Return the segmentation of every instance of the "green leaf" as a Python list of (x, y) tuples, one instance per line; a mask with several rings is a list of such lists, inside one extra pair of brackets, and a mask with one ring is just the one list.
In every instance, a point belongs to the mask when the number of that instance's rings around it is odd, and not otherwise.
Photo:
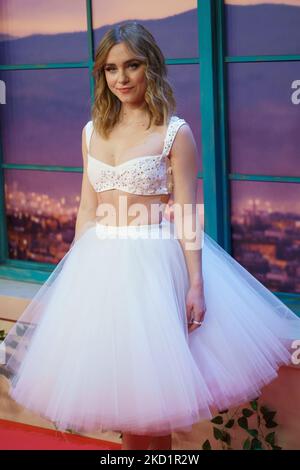
[(229, 433), (225, 431), (223, 431), (223, 435), (221, 440), (227, 444), (230, 445), (231, 443), (231, 437)]
[(256, 438), (253, 438), (251, 442), (251, 450), (263, 450), (261, 441)]
[(212, 423), (215, 424), (223, 424), (223, 417), (221, 416), (217, 416), (212, 419), (211, 420)]
[(257, 411), (258, 406), (257, 399), (250, 401), (250, 405), (253, 410), (256, 411)]
[(278, 424), (278, 423), (274, 421), (269, 421), (271, 422), (268, 422), (265, 424), (266, 428), (273, 428), (279, 425)]
[(233, 427), (235, 421), (234, 419), (230, 419), (225, 425), (226, 428), (232, 428), (232, 425)]
[(267, 421), (273, 420), (276, 414), (277, 413), (273, 411), (269, 411), (261, 414), (263, 414), (263, 417), (266, 422)]
[(266, 441), (267, 442), (273, 446), (275, 443), (275, 432), (272, 432), (268, 434), (265, 439)]
[(210, 450), (212, 449), (211, 446), (210, 442), (211, 441), (207, 440), (203, 443), (202, 448), (202, 450)]
[(247, 408), (244, 408), (242, 411), (243, 416), (247, 418), (253, 415), (254, 414), (253, 411)]
[(249, 450), (251, 446), (250, 438), (248, 438), (244, 441), (243, 446), (243, 450)]
[(266, 418), (271, 417), (273, 419), (276, 414), (276, 411), (273, 411), (264, 409), (264, 411), (261, 411), (261, 412), (265, 419)]
[(258, 430), (256, 429), (247, 429), (247, 431), (251, 436), (256, 437), (258, 436)]
[(269, 409), (267, 406), (263, 405), (260, 407), (260, 410), (263, 415), (271, 411)]
[(216, 440), (222, 440), (223, 434), (221, 430), (215, 427), (213, 427), (213, 433)]
[(248, 422), (247, 417), (246, 419), (243, 415), (243, 417), (238, 418), (238, 420), (237, 420), (240, 427), (244, 429), (248, 429)]

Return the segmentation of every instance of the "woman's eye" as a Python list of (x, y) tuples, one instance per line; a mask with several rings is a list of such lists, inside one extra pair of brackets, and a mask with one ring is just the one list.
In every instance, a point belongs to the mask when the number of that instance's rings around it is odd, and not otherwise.
[[(137, 63), (133, 63), (129, 65), (129, 67), (133, 67), (135, 69), (140, 65)], [(116, 69), (111, 67), (109, 68), (105, 68), (105, 71), (110, 72), (112, 72), (116, 70)]]

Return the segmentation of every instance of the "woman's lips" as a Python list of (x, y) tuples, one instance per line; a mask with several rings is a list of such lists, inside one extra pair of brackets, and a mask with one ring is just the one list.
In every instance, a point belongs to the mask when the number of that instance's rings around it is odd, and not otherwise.
[(122, 93), (127, 93), (133, 88), (131, 87), (132, 88), (128, 88), (118, 89), (118, 91), (120, 91)]

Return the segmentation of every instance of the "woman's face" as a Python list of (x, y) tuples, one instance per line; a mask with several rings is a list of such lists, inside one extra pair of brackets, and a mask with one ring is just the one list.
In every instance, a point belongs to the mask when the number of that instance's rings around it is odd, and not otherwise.
[(145, 74), (145, 64), (138, 59), (136, 59), (134, 54), (126, 47), (125, 43), (120, 43), (113, 46), (109, 52), (104, 67), (107, 84), (112, 93), (116, 95), (122, 103), (138, 103), (145, 100), (144, 98), (147, 86), (147, 80)]

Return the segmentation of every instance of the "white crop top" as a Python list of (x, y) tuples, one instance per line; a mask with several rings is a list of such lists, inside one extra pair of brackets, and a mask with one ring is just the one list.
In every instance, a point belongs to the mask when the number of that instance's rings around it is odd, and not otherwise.
[[(140, 195), (148, 195), (167, 194), (171, 193), (173, 188), (172, 177), (172, 170), (169, 155), (174, 139), (178, 130), (186, 122), (185, 120), (173, 115), (169, 122), (167, 130), (162, 153), (158, 155), (151, 155), (132, 158), (124, 163), (114, 166), (105, 163), (97, 159), (88, 153), (87, 172), (88, 177), (92, 185), (96, 192), (100, 192), (112, 189), (118, 189), (130, 193)], [(85, 127), (87, 148), (89, 153), (90, 141), (93, 129), (93, 122), (89, 120)]]

